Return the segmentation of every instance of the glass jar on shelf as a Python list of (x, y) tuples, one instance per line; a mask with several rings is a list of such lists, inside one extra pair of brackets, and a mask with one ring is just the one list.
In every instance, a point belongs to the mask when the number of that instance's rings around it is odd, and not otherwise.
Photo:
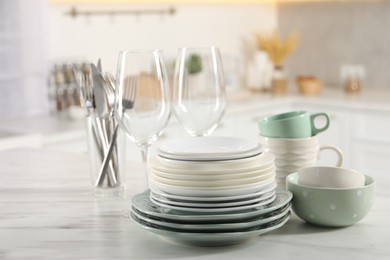
[(287, 91), (287, 82), (286, 73), (282, 65), (276, 65), (274, 68), (272, 75), (271, 88), (272, 93), (276, 94), (277, 95), (284, 95)]

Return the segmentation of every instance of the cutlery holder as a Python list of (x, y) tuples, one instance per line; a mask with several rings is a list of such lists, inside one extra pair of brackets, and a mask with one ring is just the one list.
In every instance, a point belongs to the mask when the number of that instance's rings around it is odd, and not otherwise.
[(88, 149), (89, 157), (91, 180), (94, 190), (95, 196), (117, 196), (124, 193), (125, 189), (124, 169), (125, 164), (124, 134), (120, 129), (116, 121), (112, 116), (100, 117), (92, 115), (88, 115), (86, 118), (86, 125)]

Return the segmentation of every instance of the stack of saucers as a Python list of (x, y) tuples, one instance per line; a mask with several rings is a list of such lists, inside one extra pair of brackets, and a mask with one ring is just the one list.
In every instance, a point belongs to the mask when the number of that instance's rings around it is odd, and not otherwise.
[(242, 242), (280, 227), (286, 223), (290, 214), (290, 203), (292, 196), (289, 191), (276, 191), (275, 170), (274, 158), (272, 154), (264, 152), (258, 143), (243, 139), (228, 137), (205, 137), (201, 138), (190, 138), (167, 141), (163, 143), (158, 147), (156, 156), (152, 159), (149, 179), (150, 191), (134, 196), (131, 217), (142, 227), (165, 238), (178, 243), (204, 246), (233, 244)]

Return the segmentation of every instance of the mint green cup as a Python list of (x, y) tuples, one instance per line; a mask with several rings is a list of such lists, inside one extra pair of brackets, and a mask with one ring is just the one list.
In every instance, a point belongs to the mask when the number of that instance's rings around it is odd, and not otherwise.
[[(328, 129), (330, 122), (328, 114), (324, 113), (319, 113), (311, 114), (306, 111), (293, 111), (289, 112), (265, 117), (259, 120), (258, 124), (260, 132), (260, 135), (267, 137), (280, 138), (307, 138), (315, 135)], [(319, 128), (315, 124), (315, 119), (318, 117), (322, 117), (326, 120), (324, 126)]]
[(365, 175), (365, 186), (358, 188), (339, 189), (335, 188), (325, 188), (306, 186), (300, 185), (298, 173), (292, 173), (286, 177), (286, 183), (287, 189), (293, 193), (292, 208), (296, 215), (308, 223), (329, 227), (343, 227), (352, 225), (363, 219), (369, 212), (373, 204), (374, 198), (375, 183), (373, 178)]

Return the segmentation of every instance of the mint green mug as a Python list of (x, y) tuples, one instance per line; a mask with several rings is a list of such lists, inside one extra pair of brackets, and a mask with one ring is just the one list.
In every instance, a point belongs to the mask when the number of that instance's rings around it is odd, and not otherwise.
[[(293, 111), (290, 112), (274, 115), (262, 118), (258, 123), (260, 131), (260, 135), (267, 137), (280, 138), (307, 138), (315, 135), (328, 129), (330, 122), (328, 114), (324, 113), (317, 113), (311, 114), (306, 111)], [(324, 127), (317, 128), (315, 124), (315, 119), (318, 117), (323, 117), (326, 121)]]

